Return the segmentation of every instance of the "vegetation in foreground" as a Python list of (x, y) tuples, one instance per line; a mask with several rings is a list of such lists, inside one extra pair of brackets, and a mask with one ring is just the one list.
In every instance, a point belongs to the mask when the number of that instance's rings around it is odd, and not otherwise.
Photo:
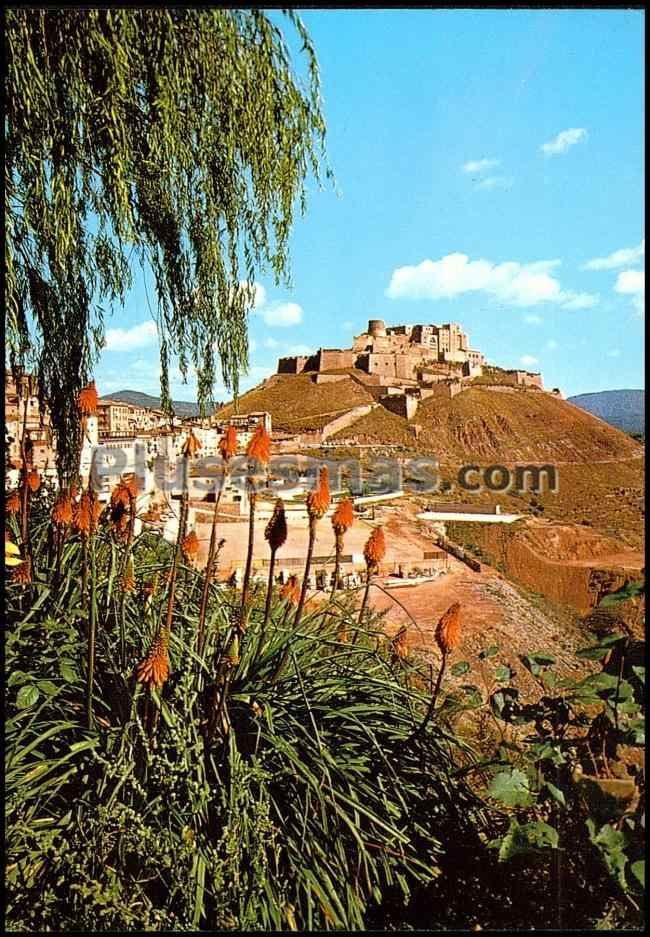
[[(521, 661), (543, 689), (536, 701), (519, 699), (515, 673), (496, 666), (484, 690), (463, 681), (470, 664), (456, 659), (463, 613), (457, 604), (440, 620), (436, 636), (441, 659), (436, 668), (409, 656), (404, 631), (388, 641), (379, 618), (342, 589), (308, 601), (297, 579), (276, 590), (271, 583), (256, 583), (247, 565), (242, 591), (222, 587), (194, 568), (197, 540), (181, 521), (176, 549), (146, 532), (133, 537), (134, 500), (127, 481), (118, 486), (101, 516), (89, 491), (54, 497), (28, 472), (19, 497), (9, 497), (8, 536), (26, 559), (9, 570), (7, 627), (6, 767), (7, 923), (13, 930), (204, 929), (284, 929), (637, 926), (642, 918), (644, 784), (642, 773), (615, 777), (619, 753), (643, 745), (643, 667), (630, 664), (628, 635), (620, 632), (596, 641), (580, 655), (609, 665), (579, 680), (561, 680), (548, 656), (533, 653)], [(307, 501), (312, 525), (320, 523), (330, 501), (325, 473)], [(369, 582), (381, 557), (383, 540), (378, 527), (365, 548)], [(266, 532), (271, 552), (282, 542), (281, 504)], [(249, 447), (250, 463), (264, 464), (266, 443), (259, 432)], [(643, 587), (633, 585), (613, 600), (639, 600)], [(479, 747), (473, 730), (477, 719), (490, 727)], [(352, 518), (338, 513), (342, 540)], [(497, 648), (481, 652), (488, 669)], [(186, 460), (196, 452), (189, 436)]]

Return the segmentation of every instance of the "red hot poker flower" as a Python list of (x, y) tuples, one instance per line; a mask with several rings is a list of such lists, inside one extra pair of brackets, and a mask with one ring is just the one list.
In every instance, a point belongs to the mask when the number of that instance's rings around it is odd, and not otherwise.
[(333, 530), (338, 534), (344, 534), (353, 525), (354, 519), (354, 508), (352, 499), (346, 498), (339, 503), (331, 519)]
[(94, 380), (80, 391), (78, 398), (78, 408), (80, 413), (85, 416), (95, 415), (98, 404), (98, 396)]
[(322, 517), (328, 510), (330, 503), (330, 498), (328, 468), (325, 466), (320, 469), (318, 485), (315, 490), (311, 491), (307, 497), (307, 510), (310, 517), (317, 519)]
[(236, 455), (238, 447), (237, 433), (234, 426), (228, 426), (225, 430), (218, 444), (219, 451), (224, 461), (226, 462)]
[(439, 648), (443, 654), (447, 654), (459, 645), (460, 641), (461, 625), (460, 611), (461, 607), (460, 603), (456, 602), (446, 610), (440, 619), (437, 626), (435, 638)]
[(270, 459), (270, 437), (264, 425), (263, 420), (260, 420), (254, 431), (247, 448), (247, 456), (250, 461), (256, 461), (267, 466)]
[(368, 570), (376, 570), (383, 559), (386, 551), (386, 544), (383, 529), (381, 526), (374, 529), (364, 547), (364, 556)]

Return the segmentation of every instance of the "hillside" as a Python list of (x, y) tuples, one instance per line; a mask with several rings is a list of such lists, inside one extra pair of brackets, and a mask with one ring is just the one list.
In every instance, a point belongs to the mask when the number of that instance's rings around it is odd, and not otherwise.
[[(299, 432), (317, 429), (333, 418), (359, 405), (373, 402), (371, 394), (351, 377), (334, 383), (316, 384), (308, 374), (293, 375), (277, 375), (243, 395), (238, 399), (238, 413), (245, 413), (264, 410), (270, 412), (274, 429)], [(230, 403), (219, 410), (217, 416), (223, 420), (235, 412), (234, 404)]]
[(479, 462), (547, 461), (554, 462), (589, 463), (625, 459), (641, 455), (642, 447), (623, 432), (605, 425), (584, 411), (557, 397), (536, 391), (515, 390), (509, 391), (473, 386), (451, 399), (435, 396), (423, 401), (411, 423), (420, 426), (418, 440), (414, 439), (413, 428), (406, 420), (378, 408), (352, 425), (341, 436), (355, 435), (360, 442), (397, 442), (421, 452), (435, 453), (441, 460), (456, 463), (470, 458)]
[[(432, 456), (440, 460), (443, 497), (483, 504), (499, 503), (504, 511), (537, 515), (565, 523), (592, 526), (632, 548), (640, 548), (643, 536), (644, 447), (625, 433), (610, 426), (581, 409), (557, 397), (537, 391), (488, 387), (475, 384), (450, 400), (441, 393), (422, 402), (411, 422), (379, 406), (329, 438), (333, 442), (353, 439), (362, 445), (376, 446), (380, 453), (384, 445), (398, 444), (413, 455)], [(316, 429), (355, 406), (372, 402), (371, 392), (351, 376), (336, 383), (315, 384), (309, 375), (277, 375), (239, 399), (239, 411), (267, 410), (272, 414), (274, 429), (300, 431)], [(525, 493), (460, 492), (457, 483), (458, 467), (464, 464), (510, 464), (514, 462), (554, 463), (558, 468), (559, 492)], [(346, 455), (366, 459), (369, 452), (346, 448)], [(219, 412), (224, 418), (233, 412), (232, 403)]]
[[(334, 436), (334, 440), (355, 437), (361, 444), (400, 444), (415, 452), (434, 454), (444, 462), (458, 464), (469, 459), (481, 462), (547, 461), (592, 464), (640, 457), (644, 449), (622, 431), (608, 426), (585, 411), (553, 395), (518, 389), (497, 389), (474, 385), (450, 399), (441, 393), (421, 402), (415, 417), (409, 421), (379, 406)], [(275, 430), (302, 431), (319, 428), (335, 416), (362, 404), (373, 403), (372, 393), (351, 375), (333, 383), (316, 384), (308, 374), (295, 375), (277, 375), (242, 396), (237, 403), (240, 414), (264, 409), (270, 412)], [(235, 409), (231, 402), (219, 411), (218, 416), (226, 419)], [(420, 427), (416, 440), (414, 424)]]
[(644, 390), (625, 390), (613, 390), (583, 394), (568, 398), (569, 402), (583, 409), (613, 426), (629, 433), (645, 433), (645, 416), (644, 412), (645, 394)]
[[(159, 397), (152, 396), (145, 393), (129, 390), (124, 390), (109, 394), (99, 398), (102, 400), (115, 400), (120, 401), (149, 409), (159, 410), (161, 407), (161, 402)], [(191, 417), (199, 415), (199, 408), (196, 403), (183, 401), (172, 401), (174, 411), (177, 417)]]

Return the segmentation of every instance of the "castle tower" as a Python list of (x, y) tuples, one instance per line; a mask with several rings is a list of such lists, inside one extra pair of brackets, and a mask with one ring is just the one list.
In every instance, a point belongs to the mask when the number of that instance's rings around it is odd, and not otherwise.
[(369, 320), (368, 325), (368, 334), (374, 338), (387, 336), (386, 329), (384, 321), (378, 319), (376, 320)]

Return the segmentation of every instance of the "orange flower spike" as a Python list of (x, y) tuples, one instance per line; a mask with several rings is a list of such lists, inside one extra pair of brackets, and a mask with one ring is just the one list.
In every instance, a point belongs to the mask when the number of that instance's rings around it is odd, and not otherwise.
[(92, 492), (84, 491), (78, 503), (73, 508), (73, 526), (76, 531), (83, 536), (88, 536), (95, 530), (103, 509), (101, 504)]
[(73, 506), (69, 496), (65, 493), (62, 493), (55, 503), (52, 511), (51, 520), (54, 525), (62, 527), (70, 525), (73, 519)]
[(160, 634), (155, 638), (148, 655), (138, 666), (136, 670), (137, 682), (141, 683), (148, 687), (162, 688), (169, 676), (169, 661), (167, 645)]
[(435, 636), (436, 642), (442, 653), (447, 654), (458, 646), (460, 642), (461, 622), (460, 611), (461, 607), (460, 603), (456, 602), (445, 611), (438, 623)]
[(224, 462), (227, 462), (236, 455), (238, 447), (237, 433), (235, 427), (231, 426), (228, 426), (218, 443), (218, 448)]
[(21, 501), (19, 492), (16, 490), (11, 493), (6, 500), (5, 508), (6, 514), (16, 514), (20, 512), (21, 508)]
[(277, 550), (286, 542), (287, 536), (287, 525), (283, 499), (277, 498), (273, 513), (265, 529), (265, 538), (269, 544), (271, 550)]
[(123, 481), (119, 481), (111, 493), (111, 506), (114, 507), (121, 505), (126, 508), (130, 502), (131, 492), (128, 484)]
[(318, 519), (322, 517), (328, 510), (330, 503), (329, 476), (327, 466), (320, 469), (318, 485), (315, 490), (311, 491), (307, 497), (307, 510), (310, 517)]
[(14, 583), (26, 585), (32, 582), (31, 563), (30, 559), (28, 558), (13, 570), (12, 580)]
[(195, 531), (191, 530), (183, 539), (181, 546), (183, 554), (188, 561), (191, 561), (195, 559), (199, 550), (199, 540)]
[(190, 429), (188, 436), (183, 444), (181, 452), (184, 457), (193, 458), (201, 447), (201, 443), (194, 433), (192, 429)]
[(299, 605), (301, 589), (297, 577), (294, 575), (290, 575), (287, 580), (287, 582), (280, 588), (279, 595), (281, 599), (286, 600), (291, 604), (296, 606)]
[(386, 550), (386, 544), (382, 526), (374, 529), (364, 547), (364, 556), (368, 570), (373, 570), (377, 568), (385, 556)]
[(78, 408), (80, 413), (85, 416), (95, 415), (98, 404), (98, 396), (94, 380), (80, 391), (78, 398)]
[(41, 479), (38, 471), (33, 467), (28, 473), (26, 479), (27, 484), (33, 493), (37, 492), (40, 487), (41, 483)]
[(90, 533), (91, 525), (91, 512), (88, 495), (83, 493), (78, 503), (74, 506), (73, 515), (73, 527), (81, 536), (86, 536)]
[(349, 528), (354, 524), (354, 508), (352, 499), (348, 498), (340, 501), (331, 519), (333, 530), (338, 534), (345, 534)]
[(254, 431), (246, 451), (247, 456), (250, 461), (256, 461), (267, 466), (270, 459), (270, 447), (271, 439), (261, 419)]

